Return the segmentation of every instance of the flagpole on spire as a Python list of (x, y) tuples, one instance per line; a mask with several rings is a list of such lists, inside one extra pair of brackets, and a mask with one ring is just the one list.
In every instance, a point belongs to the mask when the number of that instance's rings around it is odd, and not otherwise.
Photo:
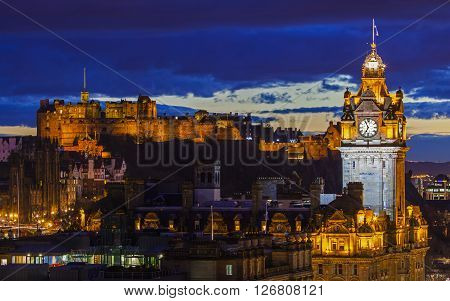
[(374, 17), (372, 20), (372, 43), (374, 46), (375, 42), (375, 26)]
[(377, 31), (377, 26), (375, 24), (374, 17), (372, 20), (372, 42), (371, 46), (373, 50), (374, 49), (376, 48), (375, 37), (379, 36), (378, 29)]

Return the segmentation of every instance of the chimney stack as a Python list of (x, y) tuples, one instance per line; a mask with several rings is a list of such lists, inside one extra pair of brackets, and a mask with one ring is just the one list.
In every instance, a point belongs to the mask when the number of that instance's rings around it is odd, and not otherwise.
[(182, 185), (181, 189), (182, 191), (182, 203), (183, 209), (190, 210), (193, 206), (193, 186), (192, 182), (184, 182)]
[(347, 185), (348, 191), (348, 195), (355, 199), (359, 201), (362, 206), (363, 204), (363, 191), (364, 191), (363, 187), (363, 183), (359, 182), (349, 182)]
[(258, 214), (262, 200), (262, 186), (261, 182), (257, 181), (252, 185), (252, 210), (251, 223), (251, 227), (252, 231), (257, 232), (259, 227), (258, 226)]
[(182, 195), (182, 220), (181, 227), (182, 231), (186, 231), (190, 233), (193, 231), (192, 222), (191, 210), (193, 206), (194, 191), (192, 182), (184, 182), (181, 187)]
[(320, 204), (320, 195), (324, 193), (324, 179), (320, 177), (318, 177), (311, 183), (310, 188), (310, 194), (311, 210), (313, 211), (319, 208)]

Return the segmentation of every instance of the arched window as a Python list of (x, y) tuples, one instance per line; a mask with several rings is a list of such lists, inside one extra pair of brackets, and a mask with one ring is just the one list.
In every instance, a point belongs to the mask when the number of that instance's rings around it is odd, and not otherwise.
[(208, 174), (208, 182), (209, 184), (212, 183), (212, 174), (210, 171)]
[(205, 183), (205, 173), (201, 173), (200, 176), (200, 181), (201, 183)]

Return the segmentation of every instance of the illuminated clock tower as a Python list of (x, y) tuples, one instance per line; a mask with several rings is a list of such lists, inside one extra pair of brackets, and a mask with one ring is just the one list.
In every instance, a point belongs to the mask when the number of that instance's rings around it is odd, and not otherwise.
[(340, 149), (343, 166), (343, 188), (350, 182), (362, 182), (364, 186), (364, 196), (363, 205), (372, 209), (377, 213), (386, 212), (397, 225), (403, 225), (405, 217), (405, 156), (408, 149), (406, 145), (406, 118), (404, 117), (403, 94), (400, 89), (395, 93), (389, 93), (386, 83), (385, 74), (386, 67), (377, 52), (376, 44), (372, 41), (370, 53), (366, 57), (362, 67), (362, 75), (361, 84), (358, 91), (354, 94), (347, 90), (344, 94), (344, 106), (341, 121), (341, 145)]

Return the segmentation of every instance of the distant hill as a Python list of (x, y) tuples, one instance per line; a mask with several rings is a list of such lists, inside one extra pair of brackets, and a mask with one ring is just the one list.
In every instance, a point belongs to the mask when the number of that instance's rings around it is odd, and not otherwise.
[(161, 104), (157, 104), (157, 107), (158, 115), (162, 115), (165, 114), (169, 116), (182, 116), (186, 114), (192, 115), (198, 110), (187, 107), (181, 106), (174, 106)]
[(419, 162), (407, 161), (406, 164), (406, 171), (407, 171), (411, 170), (415, 176), (417, 174), (422, 174), (424, 173), (432, 175), (445, 174), (450, 174), (450, 162), (441, 163), (429, 162)]
[[(157, 104), (157, 109), (159, 117), (160, 116), (166, 114), (164, 115), (171, 116), (183, 116), (187, 114), (192, 116), (196, 111), (197, 113), (198, 109), (194, 109), (189, 107), (179, 106), (166, 105), (162, 104)], [(262, 117), (254, 115), (252, 115), (252, 122), (254, 123), (258, 123), (262, 122), (265, 123), (273, 121), (277, 119), (273, 117)], [(247, 114), (245, 113), (240, 113), (243, 114)], [(209, 112), (212, 113), (214, 112)]]

